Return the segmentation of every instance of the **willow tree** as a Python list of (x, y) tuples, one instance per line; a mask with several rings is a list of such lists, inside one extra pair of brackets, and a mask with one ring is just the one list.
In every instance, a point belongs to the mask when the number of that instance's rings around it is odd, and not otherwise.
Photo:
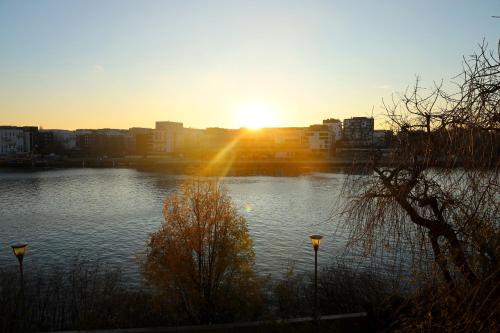
[(387, 122), (396, 134), (393, 153), (390, 159), (375, 158), (367, 167), (371, 170), (370, 176), (349, 176), (343, 192), (350, 198), (344, 212), (347, 218), (352, 243), (360, 243), (369, 251), (375, 251), (388, 245), (395, 250), (411, 254), (415, 264), (423, 258), (430, 258), (442, 278), (452, 287), (458, 284), (472, 286), (483, 280), (499, 281), (500, 227), (499, 159), (500, 147), (500, 64), (498, 54), (488, 50), (487, 44), (482, 43), (478, 53), (464, 58), (463, 71), (450, 83), (439, 83), (428, 89), (421, 87), (418, 79), (415, 86), (384, 105), (387, 115)]
[(207, 323), (251, 317), (260, 299), (259, 284), (254, 273), (254, 254), (245, 219), (239, 215), (225, 190), (215, 181), (198, 180), (190, 181), (181, 186), (180, 190), (172, 194), (165, 200), (163, 212), (165, 220), (158, 231), (151, 234), (147, 247), (147, 253), (143, 268), (145, 278), (150, 284), (158, 289), (171, 305), (170, 310), (176, 312), (177, 316), (192, 323)]

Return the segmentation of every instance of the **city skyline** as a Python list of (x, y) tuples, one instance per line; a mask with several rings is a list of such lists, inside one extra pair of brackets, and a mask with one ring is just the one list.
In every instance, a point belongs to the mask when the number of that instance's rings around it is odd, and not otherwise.
[(403, 3), (390, 1), (379, 4), (364, 2), (355, 6), (347, 2), (318, 1), (314, 3), (272, 1), (249, 3), (220, 2), (216, 3), (192, 2), (187, 3), (157, 2), (74, 2), (62, 4), (56, 1), (19, 3), (7, 1), (0, 3), (0, 45), (0, 123), (14, 126), (33, 125), (54, 129), (148, 127), (157, 120), (173, 120), (192, 128), (289, 127), (318, 123), (317, 119), (380, 115), (381, 100), (412, 85), (416, 75), (422, 76), (424, 86), (441, 79), (448, 80), (460, 72), (462, 55), (470, 54), (483, 38), (492, 45), (497, 43), (498, 20), (490, 18), (497, 6), (494, 1), (485, 1), (479, 6), (472, 3), (440, 2)]
[[(342, 120), (332, 118), (324, 119), (321, 124), (314, 124), (307, 127), (281, 127), (253, 129), (248, 128), (230, 129), (217, 127), (201, 129), (185, 128), (182, 123), (167, 121), (155, 121), (155, 128), (103, 129), (80, 129), (73, 131), (54, 129), (40, 130), (36, 127), (22, 127), (0, 126), (0, 154), (7, 163), (23, 163), (27, 160), (34, 161), (41, 158), (42, 164), (49, 163), (44, 156), (69, 158), (71, 163), (85, 163), (79, 158), (94, 157), (98, 160), (110, 157), (127, 159), (131, 158), (135, 160), (152, 156), (158, 158), (175, 158), (180, 161), (187, 157), (191, 159), (204, 159), (210, 165), (237, 158), (243, 161), (256, 160), (277, 161), (275, 160), (319, 159), (329, 163), (345, 163), (345, 158), (370, 154), (376, 151), (380, 154), (390, 155), (393, 131), (374, 129), (374, 119), (365, 117), (353, 117)], [(337, 162), (333, 162), (333, 157), (337, 157)]]
[[(154, 129), (156, 124), (161, 123), (173, 123), (185, 125), (182, 121), (178, 121), (170, 119), (165, 119), (161, 120), (156, 120), (151, 124), (143, 126), (131, 126), (126, 128), (114, 127), (105, 127), (87, 128), (83, 127), (71, 128), (62, 128), (64, 127), (54, 128), (44, 127), (37, 124), (17, 124), (15, 125), (7, 123), (0, 123), (0, 128), (6, 128), (10, 127), (21, 128), (37, 128), (41, 131), (67, 131), (90, 130), (94, 131), (101, 130), (118, 130), (143, 129)], [(322, 119), (318, 119), (314, 122), (307, 124), (303, 124), (295, 126), (270, 126), (254, 127), (250, 126), (232, 127), (215, 126), (205, 127), (198, 127), (186, 126), (185, 129), (198, 129), (202, 130), (214, 128), (216, 129), (235, 130), (241, 130), (258, 131), (266, 129), (295, 128), (305, 128), (322, 124), (326, 121), (332, 121), (343, 123), (348, 119), (364, 118), (373, 119), (376, 124), (376, 120), (374, 117), (357, 115), (353, 115), (345, 119), (332, 117)], [(386, 128), (374, 126), (378, 129), (384, 130)]]

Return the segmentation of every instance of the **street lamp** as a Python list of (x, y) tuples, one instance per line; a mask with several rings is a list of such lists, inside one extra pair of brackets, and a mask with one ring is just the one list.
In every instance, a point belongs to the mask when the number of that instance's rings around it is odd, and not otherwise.
[(315, 264), (314, 285), (314, 318), (317, 319), (318, 315), (318, 306), (317, 285), (317, 256), (318, 250), (322, 236), (320, 235), (311, 235), (310, 238), (312, 244), (315, 252)]
[(21, 291), (22, 293), (24, 291), (23, 268), (23, 260), (25, 253), (26, 253), (28, 244), (26, 243), (18, 243), (11, 246), (13, 250), (14, 255), (16, 256), (19, 262), (20, 271), (20, 275)]

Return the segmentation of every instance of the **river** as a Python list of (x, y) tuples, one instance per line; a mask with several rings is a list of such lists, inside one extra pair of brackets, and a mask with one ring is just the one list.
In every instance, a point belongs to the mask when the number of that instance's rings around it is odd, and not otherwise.
[[(130, 169), (63, 169), (28, 172), (10, 171), (0, 171), (0, 265), (4, 267), (18, 265), (9, 245), (21, 241), (30, 244), (25, 260), (25, 269), (47, 269), (55, 266), (66, 267), (76, 258), (96, 260), (121, 269), (129, 282), (134, 283), (140, 281), (137, 258), (144, 254), (146, 241), (150, 233), (158, 229), (162, 221), (162, 204), (165, 198), (188, 177), (155, 172), (147, 172)], [(222, 180), (238, 210), (247, 220), (256, 255), (256, 269), (259, 274), (280, 276), (292, 261), (298, 272), (310, 272), (313, 268), (314, 253), (308, 237), (311, 233), (324, 235), (319, 251), (318, 264), (324, 266), (343, 253), (347, 236), (338, 229), (339, 221), (331, 216), (334, 206), (345, 176), (340, 173), (316, 173), (294, 177), (249, 176), (245, 177), (227, 177)]]

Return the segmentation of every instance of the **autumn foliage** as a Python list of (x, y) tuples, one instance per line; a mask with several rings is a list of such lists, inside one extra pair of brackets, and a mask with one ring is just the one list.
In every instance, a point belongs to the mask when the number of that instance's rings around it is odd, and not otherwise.
[(180, 190), (170, 195), (165, 201), (163, 210), (165, 219), (159, 230), (151, 234), (147, 247), (147, 253), (143, 268), (145, 277), (148, 283), (159, 291), (164, 299), (168, 300), (169, 310), (182, 320), (192, 323), (207, 323), (251, 318), (258, 310), (261, 298), (259, 283), (254, 271), (254, 254), (245, 219), (238, 214), (227, 193), (218, 182), (197, 179), (188, 182), (181, 186)]

